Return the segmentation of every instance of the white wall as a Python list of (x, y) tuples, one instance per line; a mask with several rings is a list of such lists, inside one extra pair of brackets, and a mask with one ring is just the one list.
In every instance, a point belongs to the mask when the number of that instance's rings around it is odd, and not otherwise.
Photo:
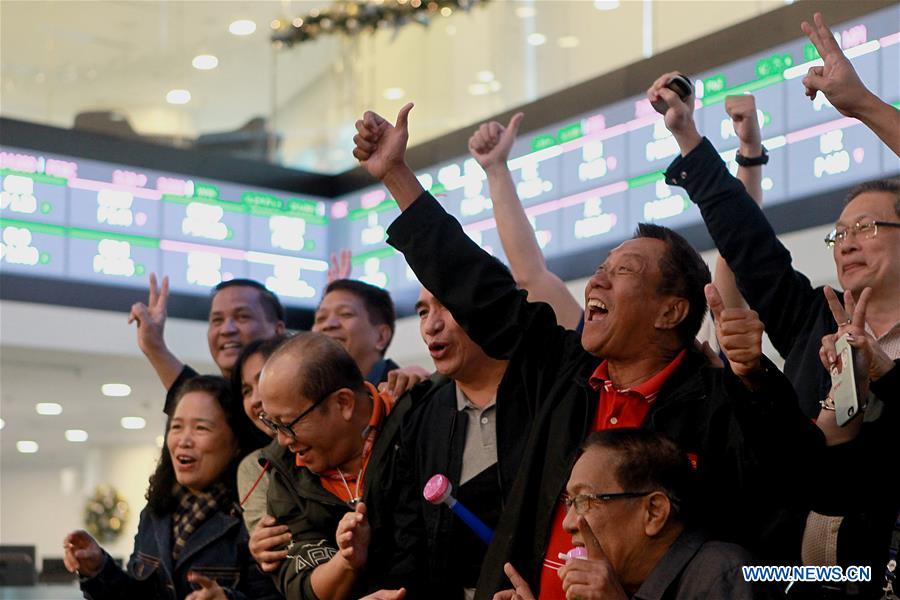
[(141, 510), (144, 506), (148, 479), (154, 468), (159, 455), (159, 449), (154, 446), (122, 446), (99, 449), (91, 453), (80, 468), (4, 468), (0, 475), (0, 544), (36, 544), (38, 568), (43, 557), (62, 557), (62, 538), (71, 530), (83, 528), (83, 513), (86, 500), (93, 492), (96, 484), (109, 484), (116, 488), (129, 504), (130, 514), (123, 533), (115, 542), (105, 544), (106, 550), (114, 557), (127, 558), (131, 552)]

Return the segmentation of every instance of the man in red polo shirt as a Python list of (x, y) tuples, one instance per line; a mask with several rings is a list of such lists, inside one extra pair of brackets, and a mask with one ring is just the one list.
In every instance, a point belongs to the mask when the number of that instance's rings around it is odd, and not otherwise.
[(799, 530), (789, 518), (809, 502), (802, 485), (803, 466), (817, 459), (824, 438), (799, 410), (791, 384), (769, 361), (761, 360), (745, 373), (711, 366), (708, 359), (694, 348), (694, 340), (706, 311), (705, 285), (710, 282), (709, 270), (695, 249), (675, 231), (653, 224), (640, 224), (633, 237), (612, 250), (590, 279), (585, 290), (585, 323), (582, 335), (560, 328), (552, 309), (544, 303), (530, 303), (505, 268), (475, 244), (429, 193), (425, 192), (404, 159), (411, 103), (401, 110), (395, 126), (370, 111), (358, 122), (354, 153), (366, 170), (385, 184), (403, 212), (388, 229), (388, 242), (402, 252), (422, 284), (433, 293), (488, 356), (509, 360), (506, 378), (498, 390), (498, 425), (515, 437), (513, 457), (518, 463), (516, 480), (504, 498), (503, 511), (481, 570), (474, 599), (483, 600), (509, 585), (502, 565), (512, 562), (532, 589), (538, 589), (547, 571), (543, 567), (554, 528), (553, 517), (583, 440), (601, 422), (603, 426), (635, 425), (668, 435), (688, 454), (696, 456), (700, 514), (714, 537), (750, 545), (774, 564), (792, 559), (781, 555), (799, 546)]
[[(592, 424), (592, 431), (640, 427), (664, 384), (680, 365), (687, 351), (682, 349), (669, 364), (645, 381), (631, 387), (617, 387), (609, 375), (609, 360), (602, 361), (589, 378), (589, 386), (599, 394), (599, 405)], [(762, 341), (763, 325), (754, 311), (740, 308), (726, 309), (717, 289), (710, 283), (705, 289), (710, 309), (715, 318), (717, 338), (729, 361), (731, 370), (736, 374), (745, 376), (757, 370), (762, 362)], [(555, 509), (549, 541), (545, 555), (538, 597), (542, 600), (565, 600), (566, 594), (557, 573), (566, 563), (559, 556), (568, 553), (572, 544), (570, 534), (563, 525), (567, 512), (565, 505), (559, 502)], [(688, 458), (695, 471), (697, 466), (697, 454), (688, 453)]]

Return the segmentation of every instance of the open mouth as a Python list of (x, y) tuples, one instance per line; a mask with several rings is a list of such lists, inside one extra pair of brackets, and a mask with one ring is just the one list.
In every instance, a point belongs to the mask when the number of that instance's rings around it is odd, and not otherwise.
[(439, 359), (445, 356), (449, 345), (444, 343), (434, 342), (428, 345), (428, 349), (430, 354), (433, 359)]
[(241, 348), (241, 344), (238, 342), (226, 342), (220, 346), (220, 350), (222, 351), (235, 350), (239, 351)]
[(196, 464), (197, 459), (191, 456), (187, 455), (176, 455), (175, 460), (177, 466), (181, 468), (189, 468)]
[(598, 321), (603, 319), (609, 312), (607, 305), (601, 300), (594, 298), (590, 298), (587, 302), (587, 307), (586, 321)]

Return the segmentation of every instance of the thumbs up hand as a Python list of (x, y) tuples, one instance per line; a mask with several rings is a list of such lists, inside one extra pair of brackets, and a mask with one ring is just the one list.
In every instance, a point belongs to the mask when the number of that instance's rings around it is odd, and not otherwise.
[(514, 115), (505, 128), (499, 123), (495, 121), (483, 123), (473, 134), (469, 139), (468, 146), (470, 153), (485, 171), (498, 167), (506, 167), (506, 165), (511, 147), (515, 139), (521, 122), (525, 114), (520, 112)]
[(406, 148), (409, 136), (408, 121), (408, 116), (413, 107), (413, 103), (407, 103), (398, 113), (395, 126), (373, 111), (365, 111), (362, 119), (356, 121), (357, 134), (353, 138), (355, 146), (353, 154), (364, 168), (374, 177), (382, 181), (392, 168), (404, 165)]
[(712, 283), (705, 286), (706, 297), (716, 325), (716, 331), (720, 346), (725, 354), (734, 373), (743, 380), (760, 371), (762, 362), (762, 335), (765, 327), (754, 310), (739, 308), (726, 308), (716, 287)]

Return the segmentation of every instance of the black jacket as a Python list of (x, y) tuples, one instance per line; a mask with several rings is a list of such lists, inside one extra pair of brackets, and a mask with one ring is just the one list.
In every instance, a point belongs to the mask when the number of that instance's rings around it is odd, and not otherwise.
[[(506, 407), (531, 425), (524, 443), (521, 462), (482, 570), (476, 598), (489, 598), (496, 591), (509, 585), (501, 567), (510, 560), (533, 586), (538, 578), (549, 536), (552, 516), (580, 447), (591, 426), (597, 403), (597, 393), (588, 387), (588, 377), (601, 360), (582, 349), (579, 334), (558, 326), (552, 309), (544, 303), (528, 303), (524, 292), (518, 289), (507, 269), (477, 246), (427, 192), (390, 225), (388, 242), (402, 252), (421, 282), (450, 310), (456, 320), (491, 357), (511, 360), (507, 370)], [(771, 532), (778, 515), (800, 500), (802, 494), (791, 494), (799, 479), (791, 467), (822, 446), (821, 434), (799, 411), (789, 382), (769, 364), (759, 393), (751, 393), (726, 369), (713, 369), (702, 355), (690, 349), (683, 362), (664, 385), (642, 426), (671, 435), (686, 451), (696, 454), (705, 516), (715, 533), (772, 550), (778, 535), (800, 535), (798, 530)]]
[[(327, 561), (338, 552), (335, 535), (339, 521), (351, 508), (344, 502), (323, 488), (317, 475), (305, 468), (296, 466), (294, 455), (274, 442), (262, 450), (260, 462), (269, 461), (271, 477), (267, 497), (267, 514), (274, 516), (280, 524), (289, 526), (293, 539), (288, 549), (289, 555), (274, 576), (277, 588), (285, 598), (316, 600), (309, 577), (315, 567)], [(358, 579), (354, 592), (360, 595), (372, 590), (369, 577), (381, 576), (396, 567), (391, 561), (398, 555), (394, 552), (395, 508), (399, 503), (397, 496), (404, 489), (403, 482), (396, 480), (400, 425), (406, 412), (425, 397), (437, 383), (430, 379), (420, 383), (399, 399), (385, 421), (374, 446), (364, 478), (363, 495), (371, 530), (371, 539), (366, 575)], [(410, 547), (411, 543), (401, 540), (402, 548)]]
[(219, 510), (207, 519), (189, 538), (177, 561), (172, 561), (172, 528), (171, 515), (159, 516), (147, 508), (142, 511), (132, 553), (125, 572), (106, 554), (101, 571), (97, 575), (80, 583), (86, 599), (95, 600), (181, 600), (195, 590), (187, 579), (188, 572), (193, 571), (217, 581), (230, 600), (275, 600), (279, 598), (269, 578), (259, 571), (248, 549), (248, 534), (240, 517)]
[[(463, 586), (458, 573), (452, 570), (451, 541), (466, 526), (443, 504), (436, 506), (424, 501), (421, 493), (430, 477), (439, 473), (447, 476), (455, 490), (459, 488), (468, 422), (466, 414), (458, 410), (455, 384), (447, 379), (446, 384), (435, 388), (432, 393), (407, 414), (403, 424), (400, 467), (403, 476), (397, 477), (409, 488), (403, 492), (404, 501), (397, 514), (404, 512), (403, 527), (397, 531), (402, 538), (396, 544), (401, 557), (394, 562), (403, 566), (403, 570), (395, 569), (390, 580), (383, 587), (406, 586), (410, 597), (461, 598)], [(506, 392), (515, 388), (515, 376), (504, 376), (498, 387), (496, 404), (498, 503), (501, 507), (517, 475), (531, 416), (517, 414), (522, 405)]]

